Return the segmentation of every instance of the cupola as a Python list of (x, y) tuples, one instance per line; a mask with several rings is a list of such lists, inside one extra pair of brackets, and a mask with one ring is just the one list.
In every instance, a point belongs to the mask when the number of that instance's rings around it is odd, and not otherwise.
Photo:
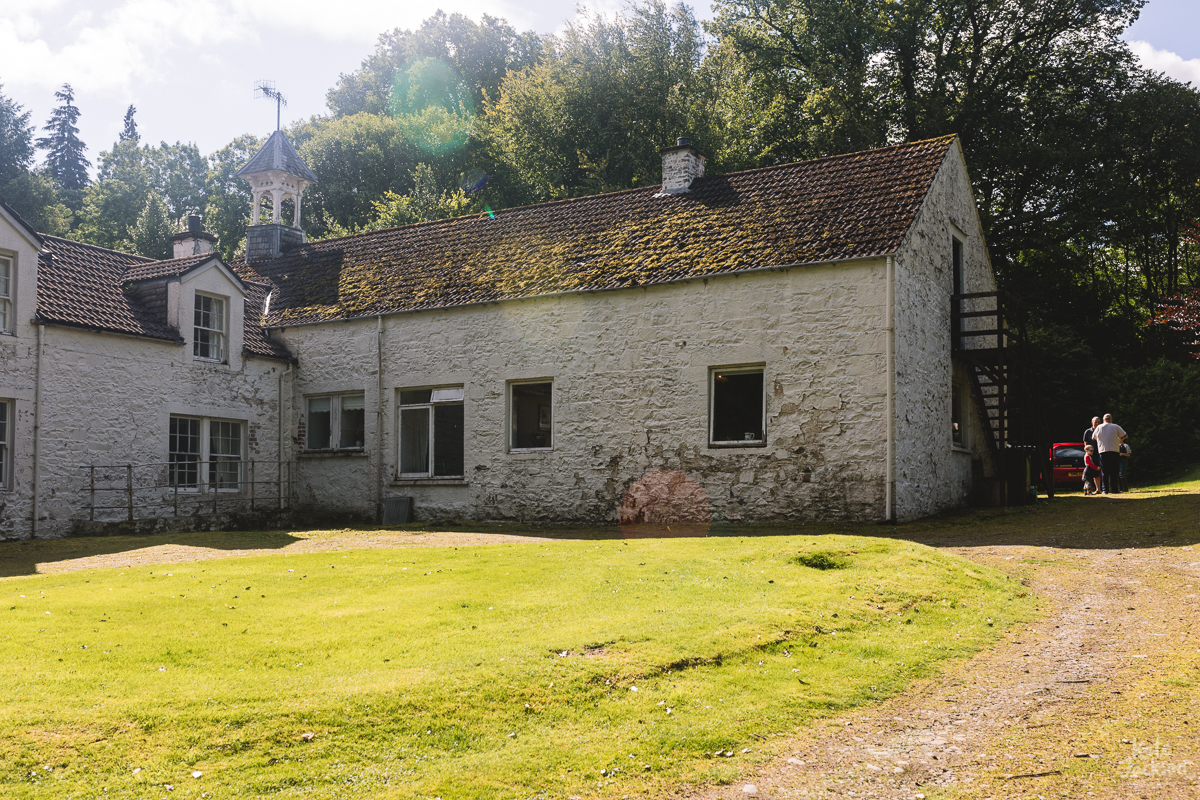
[[(304, 243), (305, 239), (301, 226), (301, 198), (305, 188), (316, 183), (316, 177), (300, 158), (281, 130), (276, 130), (255, 156), (235, 174), (250, 183), (252, 194), (251, 226), (247, 232), (247, 261), (278, 257), (285, 246)], [(269, 195), (272, 200), (272, 219), (270, 223), (260, 223), (260, 210), (263, 199)], [(282, 212), (283, 200), (290, 197), (294, 203), (294, 212), (290, 225), (283, 225)]]

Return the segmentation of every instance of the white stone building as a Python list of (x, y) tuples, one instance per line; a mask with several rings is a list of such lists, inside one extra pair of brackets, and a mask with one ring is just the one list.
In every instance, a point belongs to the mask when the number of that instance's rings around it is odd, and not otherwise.
[[(951, 294), (996, 290), (960, 145), (946, 138), (808, 162), (705, 178), (702, 155), (685, 141), (664, 151), (664, 186), (531, 206), (312, 243), (283, 218), (251, 227), (246, 261), (225, 265), (199, 231), (179, 235), (176, 260), (156, 262), (35, 234), (4, 208), (0, 220), (0, 279), (8, 263), (7, 312), (0, 342), (0, 406), (4, 470), (0, 493), (0, 536), (61, 535), (95, 520), (175, 516), (180, 498), (194, 519), (206, 504), (246, 502), (377, 519), (388, 498), (411, 497), (417, 518), (614, 523), (912, 519), (963, 503), (993, 466), (970, 375), (952, 360)], [(257, 193), (292, 192), (296, 200), (313, 177), (279, 133), (243, 172)], [(114, 498), (133, 497), (135, 509), (92, 499), (97, 464)], [(145, 466), (134, 493), (119, 492), (125, 463)]]

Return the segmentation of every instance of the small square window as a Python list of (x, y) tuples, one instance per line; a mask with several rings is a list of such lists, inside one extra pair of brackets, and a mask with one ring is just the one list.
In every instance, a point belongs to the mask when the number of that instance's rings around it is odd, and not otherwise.
[(548, 381), (510, 384), (510, 450), (550, 449), (553, 445), (553, 383)]
[(464, 391), (461, 386), (429, 389), (401, 390), (400, 397), (398, 428), (399, 432), (398, 474), (400, 478), (442, 477), (460, 477), (464, 475)]
[(312, 397), (307, 399), (306, 433), (305, 444), (307, 450), (362, 450), (365, 440), (365, 395), (361, 393)]
[(765, 412), (764, 371), (762, 367), (748, 368), (723, 368), (710, 370), (710, 444), (724, 446), (765, 444)]
[(225, 363), (226, 358), (226, 332), (227, 324), (226, 301), (222, 298), (197, 293), (195, 297), (194, 320), (193, 353), (195, 359)]

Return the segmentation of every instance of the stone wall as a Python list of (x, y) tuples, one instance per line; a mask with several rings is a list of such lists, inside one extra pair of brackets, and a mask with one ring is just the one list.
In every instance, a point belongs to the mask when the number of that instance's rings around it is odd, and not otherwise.
[(8, 436), (11, 449), (6, 467), (11, 472), (0, 489), (0, 539), (27, 537), (32, 529), (32, 467), (37, 329), (31, 322), (36, 310), (37, 246), (11, 224), (0, 209), (0, 252), (14, 260), (10, 332), (0, 334), (0, 399), (9, 402), (11, 414)]
[[(716, 521), (754, 520), (879, 519), (883, 516), (884, 317), (885, 261), (877, 259), (714, 278), (667, 286), (563, 296), (392, 316), (375, 319), (285, 329), (280, 335), (299, 358), (288, 445), (299, 450), (304, 397), (329, 392), (364, 391), (366, 402), (366, 452), (352, 455), (297, 454), (297, 495), (301, 505), (374, 516), (380, 497), (412, 496), (418, 518), (617, 522), (627, 491), (634, 499), (663, 491), (684, 491), (698, 518)], [(464, 386), (466, 476), (457, 482), (397, 481), (397, 392), (404, 387)], [(765, 364), (767, 446), (716, 448), (708, 444), (709, 368)], [(553, 380), (553, 450), (509, 453), (507, 437), (507, 383), (536, 378)], [(377, 341), (383, 361), (382, 392), (377, 377)]]
[(967, 448), (953, 446), (951, 436), (951, 397), (952, 367), (950, 327), (950, 296), (953, 290), (952, 237), (957, 236), (964, 245), (964, 293), (996, 290), (996, 285), (960, 146), (951, 147), (919, 213), (896, 256), (895, 298), (896, 310), (896, 515), (901, 522), (966, 503), (972, 489), (973, 475), (991, 469), (981, 424), (975, 411), (966, 415), (968, 427)]

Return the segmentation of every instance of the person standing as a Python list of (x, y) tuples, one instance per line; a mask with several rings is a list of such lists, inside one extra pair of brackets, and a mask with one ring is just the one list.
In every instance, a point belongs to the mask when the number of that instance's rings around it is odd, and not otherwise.
[(1128, 484), (1127, 473), (1130, 457), (1131, 459), (1131, 448), (1126, 442), (1122, 442), (1119, 449), (1120, 459), (1118, 478), (1119, 490), (1123, 492), (1128, 491)]
[(1093, 436), (1097, 444), (1100, 455), (1102, 474), (1102, 494), (1119, 494), (1118, 479), (1120, 456), (1120, 446), (1128, 436), (1124, 429), (1113, 422), (1112, 414), (1105, 414), (1102, 423), (1093, 429)]
[[(1101, 421), (1100, 417), (1096, 416), (1091, 419), (1091, 425), (1084, 432), (1082, 437), (1085, 453), (1088, 446), (1092, 446), (1094, 459), (1099, 463), (1100, 459), (1098, 448), (1094, 438), (1094, 431)], [(1100, 472), (1097, 475), (1097, 488), (1095, 493), (1100, 493), (1099, 484)]]

